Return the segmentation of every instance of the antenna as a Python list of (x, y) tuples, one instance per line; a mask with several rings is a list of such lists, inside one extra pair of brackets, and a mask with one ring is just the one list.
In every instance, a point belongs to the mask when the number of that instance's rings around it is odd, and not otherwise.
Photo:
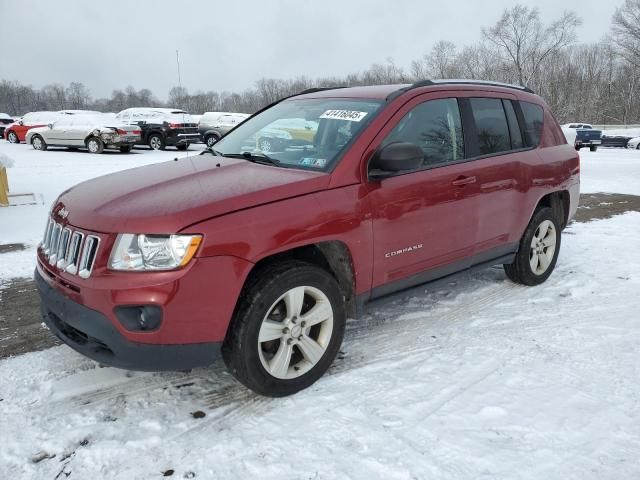
[(178, 80), (179, 86), (182, 90), (181, 76), (180, 67), (179, 54), (179, 50), (176, 50), (176, 58), (177, 66)]

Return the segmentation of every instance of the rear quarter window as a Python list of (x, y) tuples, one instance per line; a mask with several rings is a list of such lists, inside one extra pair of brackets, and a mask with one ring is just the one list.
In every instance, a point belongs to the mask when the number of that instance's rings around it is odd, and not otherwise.
[(539, 145), (542, 133), (544, 121), (544, 112), (542, 106), (528, 102), (521, 101), (520, 104), (523, 115), (525, 125), (524, 126), (525, 139), (529, 147), (536, 147)]

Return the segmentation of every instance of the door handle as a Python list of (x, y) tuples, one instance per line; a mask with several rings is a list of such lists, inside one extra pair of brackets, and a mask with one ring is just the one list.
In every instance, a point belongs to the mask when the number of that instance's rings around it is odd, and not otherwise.
[(470, 184), (472, 184), (476, 182), (476, 177), (474, 176), (460, 176), (450, 183), (454, 186), (464, 186)]

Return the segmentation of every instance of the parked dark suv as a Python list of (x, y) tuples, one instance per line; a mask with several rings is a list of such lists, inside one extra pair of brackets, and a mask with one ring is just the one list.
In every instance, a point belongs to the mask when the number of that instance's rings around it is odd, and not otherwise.
[[(101, 363), (124, 368), (147, 370), (186, 369), (212, 363), (220, 353), (234, 376), (257, 393), (275, 396), (289, 395), (312, 384), (327, 370), (340, 348), (347, 319), (359, 315), (369, 300), (474, 267), (502, 264), (508, 278), (523, 285), (539, 285), (552, 274), (560, 251), (561, 233), (576, 211), (579, 194), (579, 155), (567, 141), (544, 101), (526, 88), (478, 82), (425, 81), (412, 85), (395, 85), (307, 91), (274, 104), (241, 124), (200, 155), (124, 171), (84, 182), (64, 192), (52, 205), (43, 241), (38, 249), (36, 277), (45, 323), (63, 342)], [(311, 140), (302, 146), (295, 138), (263, 151), (258, 141), (268, 131), (281, 124), (303, 125)]]
[(13, 123), (14, 123), (14, 119), (8, 115), (4, 113), (0, 113), (0, 138), (4, 137), (5, 128), (9, 125)]
[(197, 123), (188, 113), (181, 110), (165, 108), (130, 108), (117, 113), (116, 119), (124, 123), (140, 125), (142, 132), (139, 144), (147, 145), (153, 150), (163, 150), (168, 146), (174, 146), (179, 150), (187, 150), (190, 144), (200, 141)]

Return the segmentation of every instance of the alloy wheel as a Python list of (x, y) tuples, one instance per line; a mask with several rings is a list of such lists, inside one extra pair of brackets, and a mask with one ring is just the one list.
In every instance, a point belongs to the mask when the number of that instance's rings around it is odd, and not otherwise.
[(161, 147), (161, 141), (159, 137), (155, 136), (153, 136), (149, 141), (149, 143), (150, 147), (154, 150), (159, 150)]
[(550, 220), (545, 220), (537, 228), (532, 238), (529, 259), (532, 272), (537, 275), (541, 275), (546, 272), (554, 257), (556, 246), (556, 230), (554, 225)]
[(42, 150), (42, 139), (39, 137), (37, 136), (33, 138), (32, 142), (32, 146), (37, 150)]
[(331, 340), (333, 329), (333, 310), (327, 296), (319, 289), (309, 286), (300, 286), (291, 289), (282, 295), (269, 309), (260, 328), (258, 338), (258, 352), (262, 365), (271, 376), (280, 379), (291, 379), (299, 377), (313, 368), (323, 357)]
[(266, 139), (260, 141), (260, 150), (267, 153), (271, 151), (272, 149), (272, 145), (270, 140)]

